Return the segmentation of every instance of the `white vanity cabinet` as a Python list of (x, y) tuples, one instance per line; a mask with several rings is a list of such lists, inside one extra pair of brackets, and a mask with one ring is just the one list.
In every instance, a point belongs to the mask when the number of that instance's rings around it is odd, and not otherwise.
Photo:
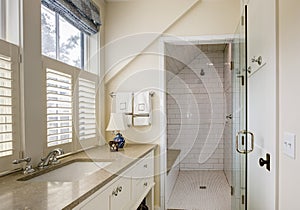
[[(147, 195), (150, 192), (154, 185), (154, 163), (153, 152), (152, 152), (147, 155), (140, 161), (134, 166), (134, 170), (131, 170), (132, 175), (131, 173), (132, 187), (131, 194), (132, 198), (136, 198), (132, 200), (132, 209), (137, 209), (137, 208), (141, 202)], [(153, 194), (148, 197), (151, 199), (147, 199), (148, 203), (153, 203)]]
[(113, 210), (123, 210), (127, 209), (128, 203), (131, 199), (131, 193), (130, 195), (131, 187), (131, 182), (130, 178), (127, 178), (126, 175), (125, 176), (120, 178), (114, 183), (109, 187), (110, 191), (109, 198), (110, 208), (108, 209)]
[(145, 197), (146, 198), (149, 209), (153, 209), (154, 205), (154, 194), (153, 190), (154, 182), (154, 152), (152, 151), (128, 169), (121, 175), (117, 177), (110, 182), (99, 190), (93, 194), (73, 209), (78, 210), (136, 210)]
[(95, 193), (86, 200), (74, 208), (74, 209), (79, 210), (93, 210), (91, 209), (98, 210), (109, 210), (110, 208), (110, 203), (108, 198), (110, 193), (110, 189), (106, 189), (108, 190), (99, 190), (99, 191)]

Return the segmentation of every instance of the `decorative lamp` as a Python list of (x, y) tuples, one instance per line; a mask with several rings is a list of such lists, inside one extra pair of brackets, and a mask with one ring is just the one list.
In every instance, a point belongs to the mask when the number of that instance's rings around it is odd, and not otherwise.
[(106, 131), (112, 131), (116, 136), (113, 141), (117, 143), (118, 144), (118, 148), (123, 148), (125, 144), (125, 140), (120, 131), (122, 131), (126, 130), (126, 125), (125, 123), (124, 114), (120, 113), (111, 113), (109, 123), (106, 129)]

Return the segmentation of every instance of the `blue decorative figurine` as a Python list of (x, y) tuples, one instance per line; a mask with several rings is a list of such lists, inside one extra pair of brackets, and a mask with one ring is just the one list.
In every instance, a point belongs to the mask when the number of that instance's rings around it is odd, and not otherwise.
[(118, 148), (123, 148), (125, 145), (125, 140), (123, 136), (121, 135), (123, 134), (117, 133), (115, 139), (114, 137), (114, 142), (118, 143)]

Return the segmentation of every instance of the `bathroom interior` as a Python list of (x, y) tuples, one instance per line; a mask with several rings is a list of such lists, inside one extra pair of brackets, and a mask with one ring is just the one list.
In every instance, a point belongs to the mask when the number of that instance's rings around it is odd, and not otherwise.
[[(258, 209), (275, 210), (299, 208), (297, 193), (299, 184), (299, 144), (294, 144), (299, 131), (299, 100), (294, 91), (299, 89), (298, 55), (300, 34), (295, 21), (299, 19), (299, 3), (291, 0), (162, 0), (0, 0), (0, 193), (0, 209), (96, 209), (101, 205), (103, 210), (136, 209), (146, 203), (150, 210), (183, 209)], [(111, 93), (130, 92), (137, 93), (145, 90), (151, 92), (151, 119), (143, 119), (139, 124), (144, 126), (132, 126), (121, 132), (126, 140), (125, 146), (118, 151), (110, 150), (109, 142), (114, 140), (117, 129), (108, 127), (113, 112)], [(86, 26), (78, 26), (79, 20), (65, 20), (71, 5), (55, 10), (48, 2), (90, 2), (93, 7), (87, 9), (95, 19)], [(256, 136), (248, 155), (236, 152), (236, 135), (250, 130)], [(49, 26), (43, 22), (43, 6), (48, 8)], [(64, 32), (76, 31), (73, 37)], [(42, 38), (45, 28), (49, 36)], [(76, 18), (81, 14), (75, 7)], [(91, 164), (91, 160), (98, 160), (97, 164)], [(222, 35), (227, 38), (216, 41)], [(80, 55), (68, 57), (80, 51)], [(289, 143), (294, 146), (287, 150)], [(140, 119), (146, 116), (142, 112)], [(75, 175), (70, 178), (63, 175)]]
[(232, 170), (232, 156), (234, 151), (232, 147), (233, 116), (237, 120), (236, 114), (233, 115), (233, 96), (232, 77), (235, 74), (231, 66), (234, 47), (232, 41), (215, 43), (195, 44), (187, 42), (178, 44), (174, 43), (166, 44), (165, 66), (167, 73), (167, 160), (168, 167), (166, 186), (166, 200), (168, 209), (231, 209), (231, 189), (233, 177)]

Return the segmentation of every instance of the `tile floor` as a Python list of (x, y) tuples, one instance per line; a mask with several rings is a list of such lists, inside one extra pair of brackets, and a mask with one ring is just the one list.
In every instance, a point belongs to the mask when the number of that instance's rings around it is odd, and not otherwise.
[(231, 208), (230, 201), (231, 203), (230, 187), (226, 179), (225, 175), (223, 171), (180, 171), (179, 175), (167, 206), (169, 210), (221, 210), (230, 210)]

